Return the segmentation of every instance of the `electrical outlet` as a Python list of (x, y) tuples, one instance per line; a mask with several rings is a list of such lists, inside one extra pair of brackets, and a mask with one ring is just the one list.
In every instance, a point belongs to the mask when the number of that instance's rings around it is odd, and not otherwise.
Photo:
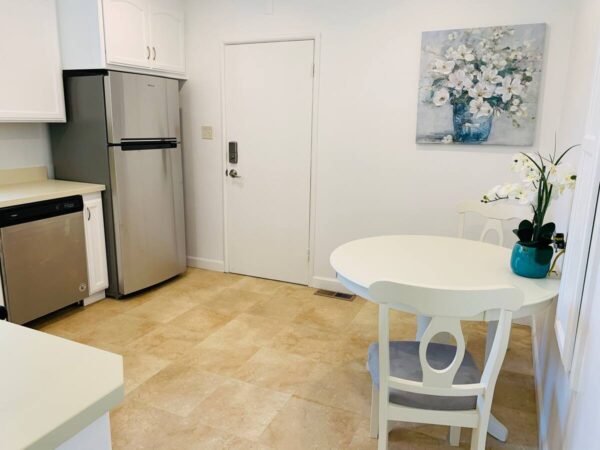
[(213, 128), (210, 126), (202, 126), (201, 129), (201, 133), (202, 139), (207, 139), (212, 140), (213, 138)]

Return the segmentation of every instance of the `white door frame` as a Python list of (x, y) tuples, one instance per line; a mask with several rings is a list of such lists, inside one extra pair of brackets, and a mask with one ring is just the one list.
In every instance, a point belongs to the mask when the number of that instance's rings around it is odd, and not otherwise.
[(223, 250), (224, 272), (229, 272), (228, 240), (227, 195), (227, 180), (224, 172), (228, 162), (227, 154), (228, 148), (227, 137), (225, 69), (225, 53), (227, 45), (284, 42), (313, 40), (314, 44), (314, 54), (313, 58), (314, 66), (312, 114), (310, 165), (310, 184), (309, 231), (308, 284), (313, 285), (314, 270), (316, 219), (316, 181), (318, 134), (318, 116), (320, 73), (320, 33), (312, 32), (305, 33), (276, 35), (251, 35), (233, 36), (222, 40), (220, 53), (221, 61), (221, 112), (222, 134), (222, 165), (221, 172), (223, 196), (222, 200), (223, 212)]

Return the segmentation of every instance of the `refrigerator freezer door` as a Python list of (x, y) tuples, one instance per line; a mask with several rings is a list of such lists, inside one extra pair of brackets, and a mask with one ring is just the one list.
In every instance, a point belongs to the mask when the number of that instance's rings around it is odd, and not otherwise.
[(109, 149), (114, 216), (119, 287), (119, 294), (125, 295), (153, 285), (185, 271), (186, 266), (184, 226), (182, 165), (180, 147), (164, 149), (123, 150), (116, 145)]
[(120, 144), (123, 139), (145, 139), (174, 138), (180, 141), (179, 109), (178, 96), (178, 84), (177, 80), (151, 76), (111, 71), (105, 78), (105, 96), (107, 116), (107, 131), (109, 144)]

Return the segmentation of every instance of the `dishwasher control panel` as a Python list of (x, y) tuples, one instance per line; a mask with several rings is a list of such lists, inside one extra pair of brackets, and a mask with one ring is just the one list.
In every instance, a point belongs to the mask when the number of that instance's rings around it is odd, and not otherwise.
[(0, 208), (0, 227), (15, 225), (46, 218), (54, 217), (83, 210), (83, 201), (81, 196), (71, 196), (62, 198), (14, 206), (10, 207)]

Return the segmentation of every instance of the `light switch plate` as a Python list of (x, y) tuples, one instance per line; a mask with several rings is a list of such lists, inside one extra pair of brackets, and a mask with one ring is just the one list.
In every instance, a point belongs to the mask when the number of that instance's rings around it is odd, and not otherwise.
[(202, 126), (201, 129), (201, 133), (202, 139), (207, 139), (212, 140), (213, 138), (213, 128), (210, 126)]

